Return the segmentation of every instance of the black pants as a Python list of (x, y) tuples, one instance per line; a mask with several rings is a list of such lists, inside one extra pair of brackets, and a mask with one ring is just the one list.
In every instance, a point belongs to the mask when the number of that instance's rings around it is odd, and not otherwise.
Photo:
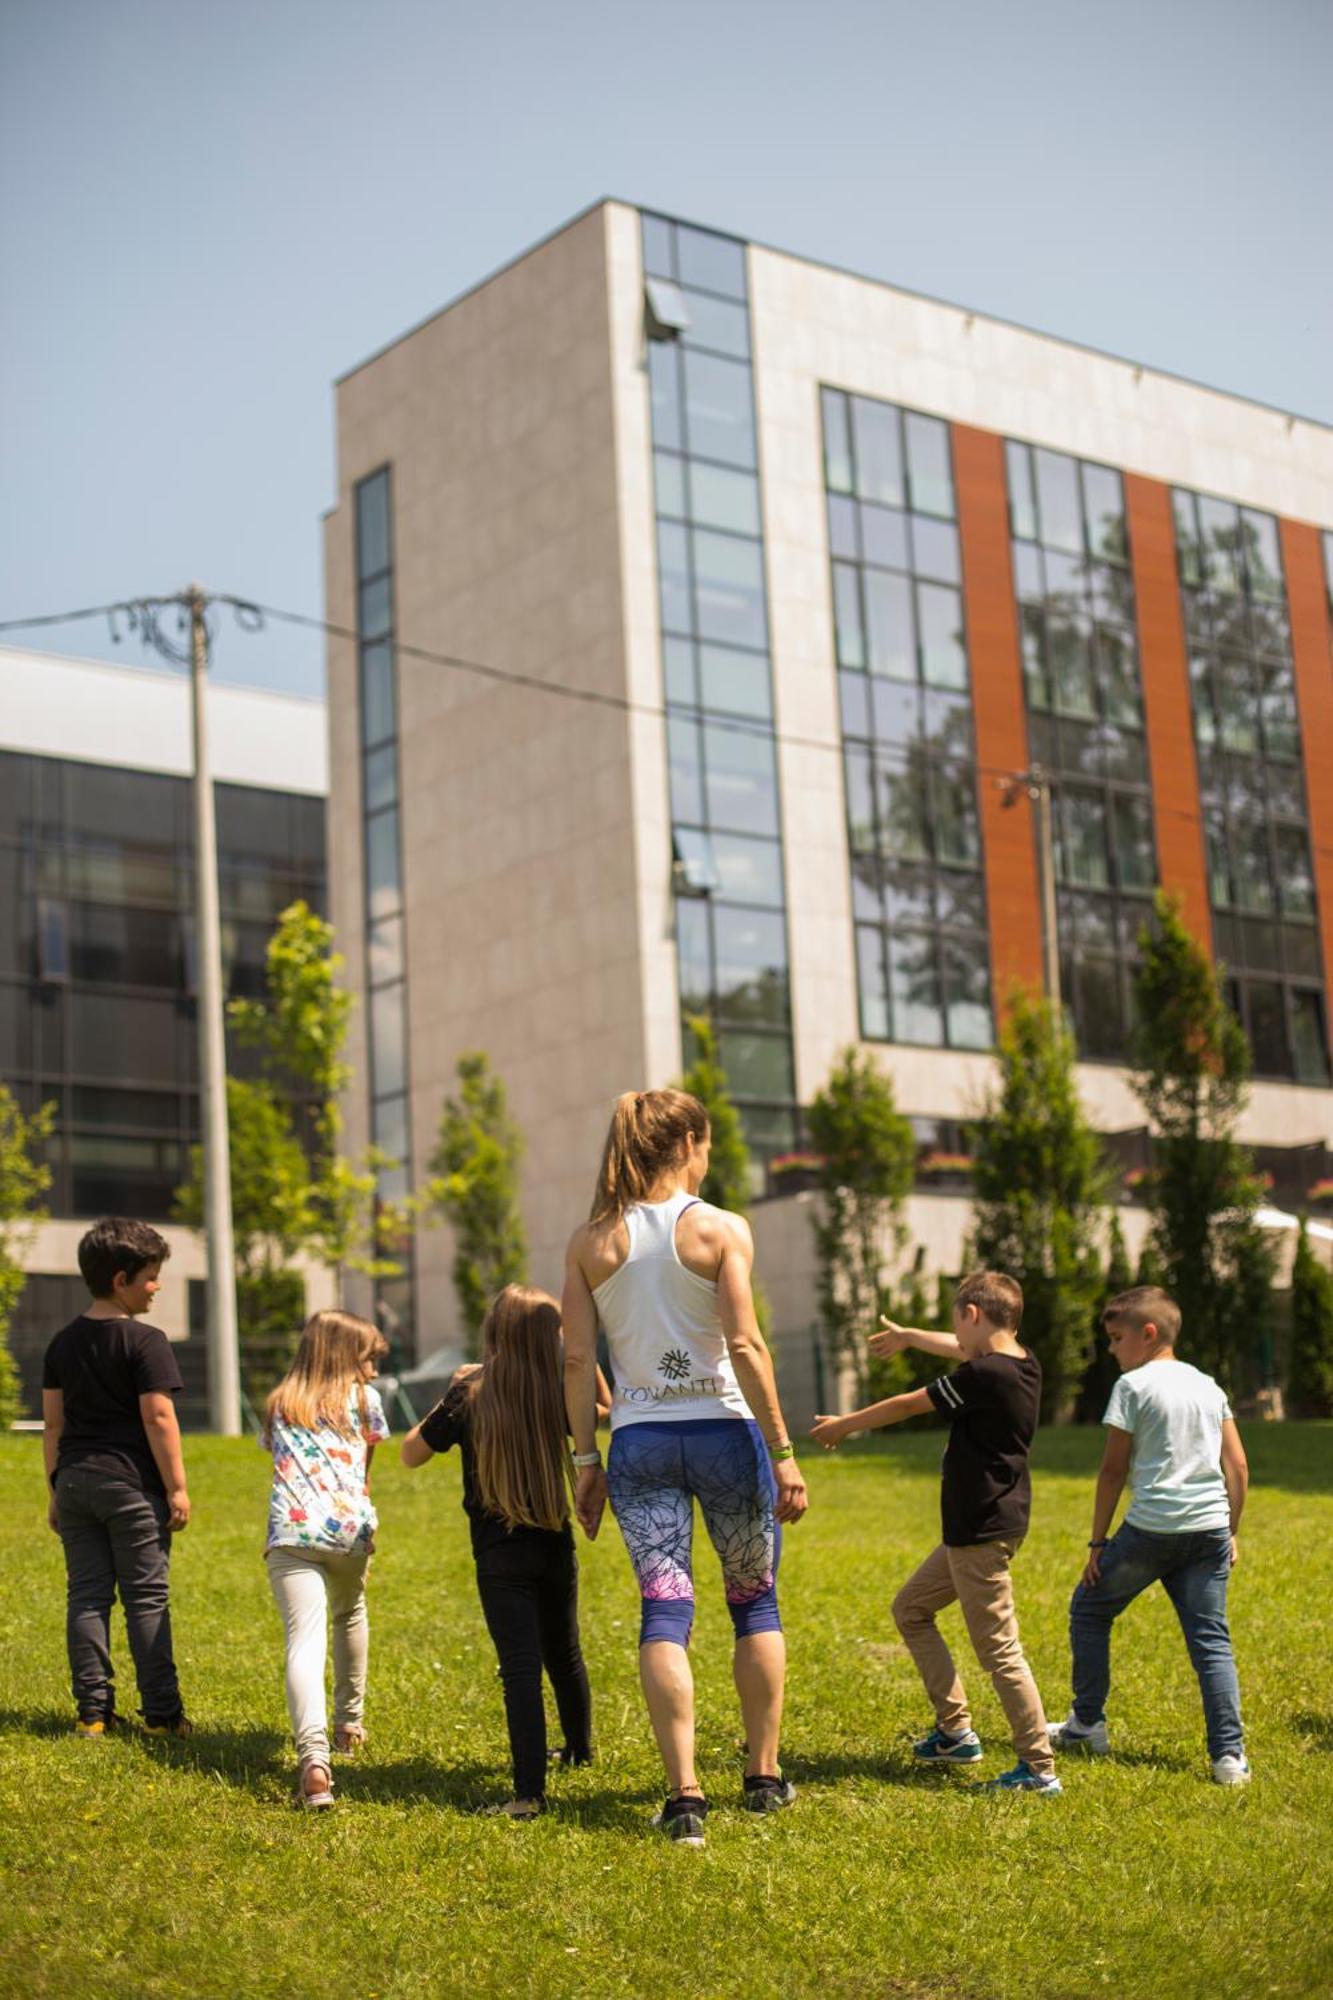
[(149, 1723), (173, 1722), (183, 1710), (173, 1655), (168, 1597), (168, 1571), (171, 1539), (165, 1498), (146, 1492), (130, 1477), (75, 1463), (60, 1470), (56, 1481), (59, 1527), (67, 1568), (67, 1640), (74, 1696), (81, 1721), (104, 1720), (115, 1710), (114, 1674), (110, 1652), (110, 1613), (119, 1590), (143, 1715)]
[(513, 1766), (515, 1798), (536, 1799), (545, 1796), (547, 1743), (542, 1681), (543, 1666), (551, 1681), (569, 1757), (582, 1760), (591, 1754), (591, 1709), (589, 1683), (579, 1641), (577, 1610), (578, 1568), (571, 1533), (522, 1535), (477, 1553), (477, 1581), (482, 1607), (499, 1659)]

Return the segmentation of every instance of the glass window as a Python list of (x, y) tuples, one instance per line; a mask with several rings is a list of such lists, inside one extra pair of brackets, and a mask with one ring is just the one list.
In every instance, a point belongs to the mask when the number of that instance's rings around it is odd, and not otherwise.
[(165, 1220), (170, 1218), (176, 1189), (186, 1177), (187, 1163), (183, 1149), (174, 1142), (72, 1133), (68, 1139), (71, 1173), (71, 1205), (76, 1216), (88, 1217), (124, 1209), (143, 1219)]
[(983, 1049), (991, 1046), (994, 1038), (989, 993), (989, 966), (985, 941), (946, 937), (942, 943), (945, 1011), (948, 1045), (957, 1048)]
[(887, 939), (890, 997), (895, 1040), (939, 1047), (944, 1041), (944, 1029), (934, 935), (929, 932), (909, 933), (895, 929)]
[(927, 690), (923, 696), (924, 718), (924, 733), (931, 749), (957, 757), (970, 755), (972, 748), (972, 712), (970, 700), (965, 692)]
[(784, 900), (780, 846), (775, 841), (717, 832), (711, 839), (711, 848), (720, 880), (719, 895), (726, 900), (781, 908)]
[(697, 628), (701, 638), (722, 643), (763, 648), (767, 643), (765, 588), (761, 543), (698, 528), (691, 530)]
[(675, 279), (672, 224), (660, 217), (644, 214), (641, 219), (644, 271), (668, 279)]
[(1255, 1073), (1260, 1076), (1284, 1077), (1290, 1074), (1292, 1066), (1288, 1049), (1282, 987), (1275, 981), (1247, 980), (1245, 984), (1246, 1022), (1253, 1055)]
[(849, 565), (834, 563), (833, 568), (834, 607), (838, 662), (845, 667), (864, 668), (866, 663), (865, 645), (862, 625), (859, 581), (857, 569)]
[(1032, 541), (1037, 540), (1037, 519), (1029, 448), (1024, 444), (1010, 440), (1005, 445), (1009, 500), (1011, 533), (1017, 540)]
[(1089, 551), (1106, 561), (1119, 563), (1126, 559), (1127, 551), (1122, 480), (1119, 472), (1104, 466), (1084, 463), (1081, 469)]
[(406, 1160), (409, 1148), (407, 1101), (404, 1095), (378, 1097), (372, 1107), (372, 1132), (374, 1145), (400, 1164)]
[(673, 343), (650, 342), (648, 349), (652, 436), (657, 447), (678, 451), (684, 449), (684, 441), (679, 369), (679, 351)]
[(1193, 494), (1173, 488), (1172, 503), (1175, 526), (1177, 551), (1182, 582), (1193, 589), (1204, 581), (1204, 569), (1198, 538), (1197, 522)]
[(705, 724), (704, 734), (707, 781), (708, 823), (713, 827), (748, 833), (778, 835), (780, 830), (773, 740), (771, 735)]
[(108, 1086), (78, 1085), (71, 1092), (70, 1115), (74, 1124), (124, 1128), (174, 1133), (182, 1126), (182, 1101), (178, 1092), (158, 1090), (123, 1090)]
[(940, 924), (974, 928), (984, 934), (986, 927), (984, 879), (978, 870), (941, 868), (936, 877), (936, 902)]
[(177, 925), (157, 910), (82, 903), (70, 905), (68, 970), (76, 980), (175, 989), (183, 980)]
[(935, 916), (934, 872), (928, 867), (895, 862), (883, 868), (885, 910), (890, 921), (897, 927), (921, 928), (931, 923)]
[(154, 1083), (187, 1081), (191, 1034), (177, 1035), (177, 1012), (175, 999), (115, 994), (75, 986), (68, 993), (71, 1071), (89, 1080)]
[(405, 963), (403, 937), (403, 921), (400, 915), (373, 922), (368, 929), (367, 936), (369, 980), (373, 987), (401, 979), (405, 972)]
[(858, 925), (856, 933), (858, 976), (862, 1036), (868, 1039), (885, 1040), (890, 1039), (890, 1026), (883, 936), (880, 929)]
[(916, 666), (910, 581), (904, 576), (875, 570), (865, 572), (863, 577), (868, 643), (868, 662), (871, 673), (916, 681)]
[(68, 832), (70, 839), (82, 843), (124, 844), (128, 847), (173, 849), (185, 831), (186, 780), (91, 764), (71, 764), (66, 767)]
[(1079, 493), (1077, 461), (1062, 454), (1039, 448), (1033, 452), (1039, 505), (1040, 539), (1045, 546), (1077, 556), (1083, 555), (1082, 514)]
[(862, 499), (902, 508), (906, 501), (899, 431), (899, 413), (894, 407), (855, 396), (851, 401), (855, 454), (857, 492)]
[(362, 730), (363, 742), (367, 748), (391, 738), (396, 735), (395, 695), (392, 648), (386, 642), (361, 646)]
[(1287, 662), (1260, 660), (1257, 665), (1259, 715), (1262, 723), (1264, 747), (1269, 757), (1284, 760), (1297, 760), (1300, 756), (1300, 733), (1298, 709), (1291, 671)]
[(1094, 717), (1097, 711), (1090, 622), (1078, 613), (1048, 611), (1046, 631), (1050, 676), (1054, 705), (1060, 714), (1075, 717)]
[(370, 1035), (373, 1089), (376, 1097), (401, 1093), (405, 1087), (405, 992), (401, 983), (372, 991), (369, 999)]
[(935, 856), (940, 862), (957, 865), (977, 864), (980, 859), (980, 844), (973, 775), (971, 769), (958, 769), (936, 764), (931, 770), (930, 793)]
[(1322, 991), (1296, 988), (1291, 991), (1291, 1026), (1294, 1075), (1298, 1082), (1325, 1088), (1330, 1083), (1328, 1048)]
[(749, 316), (748, 307), (687, 289), (682, 293), (691, 324), (681, 335), (686, 344), (744, 358), (749, 356)]
[(1066, 788), (1056, 797), (1057, 816), (1060, 829), (1059, 852), (1062, 879), (1079, 886), (1097, 888), (1109, 887), (1111, 880), (1106, 837), (1105, 800), (1100, 794)]
[(1273, 516), (1251, 509), (1241, 511), (1241, 532), (1249, 590), (1255, 597), (1281, 600), (1285, 596), (1284, 577), (1277, 523)]
[(675, 905), (680, 999), (684, 1013), (707, 1013), (711, 1009), (713, 988), (708, 903), (702, 898), (677, 897)]
[(772, 718), (771, 693), (767, 656), (761, 654), (735, 651), (721, 646), (705, 644), (698, 648), (702, 703), (706, 708), (767, 720)]
[(671, 715), (667, 724), (670, 794), (673, 819), (695, 825), (707, 823), (704, 805), (699, 731), (693, 720)]
[(1198, 504), (1200, 539), (1208, 578), (1215, 590), (1232, 594), (1241, 588), (1242, 580), (1237, 567), (1239, 552), (1239, 511), (1235, 504), (1199, 495)]
[(401, 907), (401, 889), (398, 851), (399, 817), (397, 808), (391, 808), (366, 820), (367, 908), (371, 920), (395, 914)]
[(689, 517), (685, 491), (685, 461), (673, 453), (658, 451), (654, 453), (654, 478), (657, 514), (680, 521)]
[(859, 554), (856, 503), (846, 496), (830, 494), (828, 498), (828, 518), (830, 554), (855, 562)]
[(1151, 801), (1146, 796), (1117, 794), (1113, 800), (1117, 872), (1120, 889), (1130, 891), (1151, 891), (1156, 880)]
[(1217, 662), (1212, 678), (1218, 725), (1219, 741), (1224, 749), (1249, 754), (1259, 746), (1258, 714), (1254, 688), (1248, 661), (1223, 655)]
[(390, 560), (389, 481), (388, 470), (382, 470), (358, 483), (356, 490), (357, 560), (358, 576), (362, 579), (371, 578), (388, 569)]
[(853, 489), (851, 445), (847, 398), (837, 390), (821, 389), (826, 484), (830, 492), (849, 495)]
[(842, 671), (838, 675), (842, 731), (844, 737), (865, 738), (871, 734), (869, 699), (870, 684), (863, 673)]
[(912, 534), (914, 566), (918, 575), (954, 585), (960, 581), (961, 571), (958, 531), (951, 523), (914, 516)]
[(1125, 1050), (1126, 1028), (1125, 1006), (1118, 963), (1114, 960), (1079, 956), (1078, 960), (1062, 967), (1062, 988), (1068, 997), (1075, 1020), (1080, 1055), (1093, 1060), (1122, 1060)]
[(1315, 916), (1315, 889), (1308, 840), (1305, 827), (1281, 825), (1275, 828), (1278, 877), (1282, 909), (1285, 916), (1310, 917)]
[(695, 675), (695, 649), (687, 639), (665, 635), (662, 641), (664, 684), (667, 702), (696, 706), (699, 699)]
[(1232, 884), (1237, 908), (1251, 912), (1272, 912), (1275, 900), (1264, 826), (1251, 820), (1247, 824), (1238, 817), (1232, 819), (1229, 842)]
[(876, 741), (885, 747), (905, 751), (921, 737), (921, 694), (916, 681), (876, 680), (870, 684), (873, 719), (873, 731)]
[(1044, 560), (1040, 548), (1018, 543), (1013, 550), (1016, 593), (1024, 606), (1039, 600), (1044, 601), (1046, 594)]
[(758, 482), (755, 476), (695, 462), (690, 471), (691, 508), (694, 520), (699, 524), (757, 537), (761, 532)]
[(1096, 629), (1096, 659), (1105, 715), (1114, 724), (1136, 729), (1142, 727), (1142, 706), (1135, 634), (1132, 629), (1100, 622)]
[(390, 743), (367, 754), (364, 765), (364, 811), (371, 812), (397, 801), (397, 758), (395, 745)]
[(685, 388), (685, 422), (689, 453), (752, 470), (757, 463), (750, 372), (747, 365), (694, 350), (682, 350)]
[(869, 849), (875, 845), (874, 783), (872, 758), (869, 751), (849, 745), (845, 748), (844, 759), (849, 839), (852, 849)]
[(685, 286), (695, 286), (741, 300), (747, 297), (746, 280), (745, 246), (736, 240), (681, 224), (676, 227), (676, 247), (679, 280)]
[(359, 597), (359, 629), (363, 638), (372, 639), (388, 633), (392, 624), (392, 588), (390, 579), (385, 576), (361, 586)]
[(789, 1017), (787, 954), (784, 918), (778, 913), (737, 909), (719, 904), (713, 912), (716, 961), (716, 1005), (719, 1019), (785, 1027)]
[(865, 561), (879, 566), (906, 570), (911, 566), (908, 547), (907, 516), (899, 511), (880, 507), (868, 502), (860, 502), (859, 507), (861, 542)]
[(906, 859), (926, 859), (929, 853), (927, 833), (927, 790), (924, 770), (918, 761), (890, 762), (882, 758), (876, 761), (880, 807), (879, 824), (882, 850), (888, 855)]
[(731, 1090), (739, 1097), (758, 1097), (790, 1100), (794, 1094), (791, 1043), (787, 1035), (750, 1033), (722, 1028), (718, 1037), (720, 1058)]
[(968, 686), (967, 656), (964, 643), (962, 599), (958, 591), (930, 583), (917, 583), (916, 602), (919, 625), (919, 650), (922, 676), (927, 683), (938, 688), (962, 689)]
[(693, 629), (690, 591), (688, 530), (678, 523), (659, 521), (657, 528), (660, 606), (663, 627), (666, 631), (687, 634)]
[(913, 511), (952, 519), (955, 512), (948, 426), (938, 419), (907, 411), (904, 421), (908, 462), (911, 503)]

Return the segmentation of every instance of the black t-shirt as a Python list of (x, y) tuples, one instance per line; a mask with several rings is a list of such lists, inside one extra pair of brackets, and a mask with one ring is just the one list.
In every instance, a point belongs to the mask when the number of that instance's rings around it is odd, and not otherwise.
[(139, 1408), (139, 1397), (149, 1393), (179, 1394), (185, 1387), (170, 1343), (161, 1329), (127, 1318), (103, 1319), (80, 1315), (53, 1338), (44, 1357), (42, 1387), (63, 1393), (64, 1427), (58, 1444), (57, 1471), (77, 1462), (129, 1476), (144, 1491), (162, 1494), (165, 1489), (150, 1448)]
[(509, 1528), (501, 1518), (484, 1507), (477, 1485), (475, 1455), (472, 1440), (474, 1398), (470, 1385), (472, 1376), (456, 1377), (439, 1404), (421, 1421), (420, 1436), (434, 1452), (444, 1452), (456, 1444), (461, 1452), (463, 1472), (463, 1506), (469, 1518), (474, 1557), (497, 1547), (511, 1547), (520, 1542), (556, 1548), (569, 1542), (573, 1535), (568, 1523), (558, 1532), (526, 1525)]
[(1038, 1420), (1042, 1379), (1041, 1366), (1033, 1354), (987, 1353), (928, 1385), (927, 1391), (936, 1409), (952, 1423), (943, 1461), (941, 1502), (942, 1536), (945, 1545), (961, 1547), (993, 1540), (1020, 1539), (1028, 1530), (1031, 1496), (1028, 1456)]

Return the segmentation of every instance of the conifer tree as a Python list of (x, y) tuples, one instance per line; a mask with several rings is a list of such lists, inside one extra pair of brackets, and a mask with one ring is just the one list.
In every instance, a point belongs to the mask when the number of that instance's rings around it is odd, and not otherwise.
[(1305, 1221), (1302, 1217), (1293, 1266), (1291, 1292), (1291, 1325), (1286, 1402), (1289, 1416), (1320, 1419), (1333, 1416), (1333, 1275), (1311, 1249)]
[(454, 1242), (453, 1281), (471, 1353), (477, 1353), (481, 1326), (494, 1295), (507, 1284), (527, 1282), (527, 1245), (519, 1204), (519, 1169), (524, 1149), (521, 1132), (509, 1113), (504, 1081), (492, 1071), (484, 1051), (461, 1054), (457, 1062), (458, 1096), (446, 1098), (441, 1117), (437, 1146), (431, 1162), (430, 1200), (452, 1227)]

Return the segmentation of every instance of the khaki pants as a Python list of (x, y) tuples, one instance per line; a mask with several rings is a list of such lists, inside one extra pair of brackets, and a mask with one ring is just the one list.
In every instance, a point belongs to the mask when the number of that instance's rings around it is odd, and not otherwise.
[(921, 1675), (941, 1729), (955, 1735), (972, 1728), (966, 1695), (947, 1645), (936, 1624), (936, 1613), (957, 1600), (979, 1663), (989, 1675), (1010, 1727), (1016, 1754), (1040, 1776), (1055, 1770), (1042, 1703), (1021, 1646), (1009, 1567), (1019, 1545), (1016, 1541), (991, 1541), (965, 1547), (939, 1546), (902, 1586), (891, 1607), (895, 1623)]
[(365, 1599), (365, 1578), (370, 1558), (367, 1554), (278, 1547), (267, 1550), (266, 1563), (270, 1585), (284, 1623), (286, 1642), (286, 1696), (298, 1757), (303, 1765), (313, 1762), (329, 1768), (329, 1747), (325, 1684), (328, 1612), (332, 1611), (336, 1726), (362, 1721), (367, 1669), (368, 1627)]

